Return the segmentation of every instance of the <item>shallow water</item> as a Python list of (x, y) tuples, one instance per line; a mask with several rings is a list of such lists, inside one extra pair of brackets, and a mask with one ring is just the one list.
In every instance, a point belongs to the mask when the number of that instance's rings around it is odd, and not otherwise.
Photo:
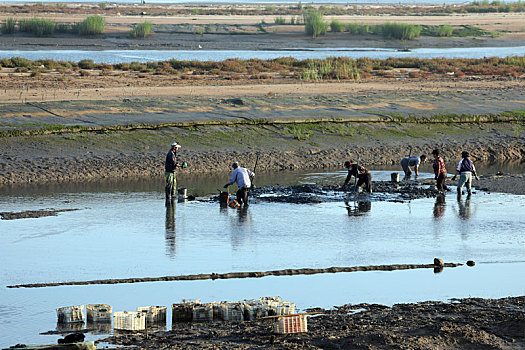
[[(461, 0), (427, 0), (423, 1), (409, 0), (400, 0), (396, 1), (388, 0), (359, 0), (357, 4), (390, 4), (394, 3), (409, 4), (463, 4), (468, 2)], [(203, 3), (210, 4), (211, 0), (156, 0), (152, 1), (148, 1), (147, 4), (173, 4), (196, 3)], [(289, 0), (253, 0), (248, 3), (271, 4), (296, 4), (301, 1)], [(348, 4), (348, 0), (317, 0), (307, 3), (322, 4)], [(214, 0), (215, 3), (232, 3), (245, 4), (249, 2), (245, 0)], [(100, 0), (68, 0), (67, 3), (74, 3), (81, 2), (98, 4)], [(140, 2), (136, 0), (116, 0), (111, 3), (126, 3), (137, 4)], [(9, 3), (33, 3), (33, 0), (10, 0)], [(53, 0), (43, 0), (39, 2), (56, 2)], [(511, 0), (506, 2), (516, 2)]]
[(126, 62), (149, 62), (169, 60), (173, 59), (180, 60), (215, 61), (220, 61), (233, 58), (246, 59), (256, 58), (266, 60), (281, 57), (293, 57), (300, 60), (309, 59), (321, 59), (329, 57), (346, 57), (355, 59), (365, 57), (375, 59), (385, 59), (391, 57), (403, 58), (408, 57), (427, 58), (472, 58), (521, 56), (525, 55), (525, 46), (517, 47), (472, 47), (450, 48), (418, 48), (407, 52), (394, 49), (368, 48), (335, 48), (317, 49), (311, 48), (280, 50), (154, 50), (102, 50), (98, 51), (90, 50), (0, 50), (0, 58), (20, 57), (32, 60), (47, 59), (77, 62), (84, 59), (90, 59), (97, 63), (105, 63), (114, 64)]
[[(525, 282), (521, 277), (525, 262), (524, 228), (525, 196), (476, 192), (470, 199), (457, 200), (453, 191), (444, 200), (420, 199), (405, 203), (379, 202), (334, 202), (311, 205), (255, 202), (245, 211), (219, 208), (218, 203), (194, 201), (177, 203), (174, 207), (165, 207), (163, 189), (153, 184), (127, 188), (123, 184), (118, 188), (101, 188), (95, 191), (57, 189), (47, 192), (0, 193), (0, 211), (17, 211), (48, 208), (77, 208), (81, 210), (36, 219), (0, 220), (0, 347), (20, 343), (42, 343), (55, 341), (59, 336), (43, 336), (38, 333), (56, 329), (55, 308), (77, 304), (106, 303), (112, 305), (114, 311), (130, 310), (147, 305), (170, 305), (184, 298), (198, 298), (205, 302), (221, 300), (238, 300), (279, 295), (285, 300), (296, 302), (299, 309), (315, 306), (329, 307), (347, 303), (374, 302), (386, 304), (475, 296), (493, 298), (524, 294)], [(366, 272), (246, 279), (164, 282), (112, 285), (74, 286), (28, 289), (7, 289), (8, 285), (27, 283), (246, 271), (263, 271), (276, 269), (414, 263), (431, 263), (435, 256), (447, 262), (476, 261), (476, 266), (447, 269), (436, 275), (431, 269), (388, 272)], [(325, 182), (342, 182), (344, 172), (302, 174), (294, 178), (260, 179), (260, 183)], [(200, 187), (198, 182), (188, 182), (190, 192), (214, 192), (210, 185)], [(387, 179), (391, 171), (373, 172), (374, 179)], [(432, 177), (427, 172), (421, 178)]]

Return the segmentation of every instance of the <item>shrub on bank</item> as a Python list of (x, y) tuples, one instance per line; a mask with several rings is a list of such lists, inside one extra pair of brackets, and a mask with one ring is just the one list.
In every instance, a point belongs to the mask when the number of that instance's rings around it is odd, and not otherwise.
[(305, 33), (315, 39), (321, 35), (325, 35), (328, 28), (328, 23), (324, 22), (322, 13), (318, 11), (311, 10), (304, 13), (303, 15), (305, 26)]
[(150, 22), (146, 21), (135, 26), (131, 32), (129, 33), (129, 37), (134, 38), (138, 38), (143, 39), (147, 37), (147, 36), (151, 34), (151, 32), (153, 24)]
[(282, 25), (286, 24), (286, 19), (284, 17), (280, 16), (279, 16), (275, 18), (274, 21), (275, 24)]
[(86, 59), (78, 62), (78, 67), (82, 69), (94, 69), (95, 65), (93, 60)]
[(331, 21), (330, 26), (332, 32), (343, 32), (344, 30), (344, 25), (339, 21), (335, 19)]
[(391, 23), (387, 22), (382, 27), (382, 33), (385, 38), (389, 39), (408, 40), (412, 40), (419, 37), (421, 32), (422, 28), (421, 26), (403, 23)]
[(453, 33), (453, 27), (449, 25), (440, 25), (438, 28), (438, 36), (441, 37), (451, 37)]
[(33, 18), (31, 19), (23, 19), (19, 21), (19, 31), (21, 32), (30, 33), (38, 37), (48, 36), (53, 34), (55, 30), (56, 23), (52, 20), (41, 18)]
[(355, 35), (357, 34), (361, 35), (368, 34), (370, 31), (370, 26), (367, 24), (351, 23), (347, 23), (345, 26), (346, 30), (351, 34)]
[(102, 16), (98, 15), (88, 17), (82, 22), (78, 25), (78, 34), (83, 35), (95, 35), (103, 33), (105, 26), (105, 20)]
[(7, 18), (1, 25), (0, 27), (0, 31), (4, 34), (13, 34), (15, 31), (16, 20), (13, 18)]

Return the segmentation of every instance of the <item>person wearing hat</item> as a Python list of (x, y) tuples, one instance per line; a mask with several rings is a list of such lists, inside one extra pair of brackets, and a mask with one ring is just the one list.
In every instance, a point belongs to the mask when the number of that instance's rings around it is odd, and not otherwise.
[(469, 158), (469, 151), (462, 151), (462, 159), (460, 161), (456, 170), (456, 174), (453, 176), (452, 180), (456, 180), (458, 173), (460, 177), (457, 187), (457, 195), (461, 197), (463, 186), (466, 186), (469, 195), (471, 195), (471, 191), (472, 175), (479, 181), (476, 171), (475, 167), (473, 163)]
[(434, 156), (433, 170), (434, 169), (436, 184), (436, 188), (441, 191), (446, 191), (449, 189), (448, 188), (445, 183), (447, 176), (447, 171), (445, 167), (445, 163), (441, 156), (440, 157), (440, 152), (437, 148), (432, 151), (432, 155)]
[(239, 166), (239, 162), (234, 162), (232, 165), (233, 171), (232, 171), (230, 179), (228, 183), (224, 185), (224, 188), (227, 188), (234, 183), (236, 183), (238, 187), (238, 190), (236, 194), (236, 200), (240, 205), (244, 204), (245, 206), (249, 206), (248, 199), (249, 191), (251, 187), (251, 179), (253, 179), (255, 175), (253, 172), (245, 168)]
[(363, 187), (368, 193), (372, 193), (372, 182), (371, 173), (364, 167), (350, 161), (345, 161), (344, 166), (348, 171), (347, 176), (343, 185), (343, 189), (347, 186), (353, 175), (357, 179), (357, 183), (355, 186), (354, 191), (358, 188)]
[(167, 154), (165, 164), (165, 170), (166, 184), (165, 186), (166, 198), (175, 197), (176, 187), (176, 168), (182, 166), (177, 163), (177, 152), (181, 145), (176, 142), (173, 142), (169, 151)]

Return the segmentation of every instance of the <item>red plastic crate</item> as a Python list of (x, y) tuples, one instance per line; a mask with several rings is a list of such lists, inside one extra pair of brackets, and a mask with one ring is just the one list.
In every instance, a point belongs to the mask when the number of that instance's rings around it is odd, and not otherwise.
[(274, 326), (274, 331), (279, 334), (285, 334), (294, 333), (307, 332), (307, 319), (306, 315), (290, 315), (288, 316), (283, 316), (278, 318)]

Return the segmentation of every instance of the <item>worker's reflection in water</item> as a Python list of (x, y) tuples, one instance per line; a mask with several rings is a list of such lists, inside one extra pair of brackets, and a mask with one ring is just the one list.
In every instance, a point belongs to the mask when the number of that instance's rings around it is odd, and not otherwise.
[(360, 216), (367, 215), (368, 211), (369, 213), (371, 209), (371, 202), (369, 201), (351, 202), (345, 201), (346, 208), (349, 216)]
[(176, 206), (175, 201), (172, 197), (171, 199), (166, 199), (165, 205), (166, 209), (165, 229), (166, 249), (166, 254), (171, 258), (175, 257), (176, 251), (176, 231), (175, 220)]
[(248, 208), (247, 206), (243, 206), (239, 209), (237, 209), (239, 222), (240, 223), (248, 222), (249, 220), (248, 212)]
[(460, 196), (457, 197), (458, 205), (458, 214), (460, 218), (466, 220), (470, 219), (471, 215), (471, 196), (472, 195), (468, 194), (464, 201)]
[(434, 205), (433, 212), (434, 218), (438, 219), (438, 218), (442, 217), (445, 213), (446, 204), (444, 195), (438, 195), (436, 198), (436, 200)]

